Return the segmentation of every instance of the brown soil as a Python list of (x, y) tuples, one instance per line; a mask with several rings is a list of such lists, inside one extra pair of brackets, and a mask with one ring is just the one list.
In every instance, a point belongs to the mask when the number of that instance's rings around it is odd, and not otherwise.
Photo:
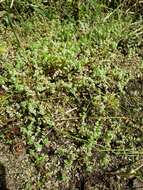
[(31, 184), (33, 179), (33, 178), (35, 171), (35, 170), (30, 161), (27, 155), (23, 152), (23, 154), (17, 154), (14, 152), (10, 151), (9, 146), (3, 145), (1, 142), (0, 144), (0, 181), (1, 179), (0, 184), (2, 184), (1, 190), (3, 189), (5, 190), (6, 188), (9, 190), (22, 190), (26, 183), (30, 182)]

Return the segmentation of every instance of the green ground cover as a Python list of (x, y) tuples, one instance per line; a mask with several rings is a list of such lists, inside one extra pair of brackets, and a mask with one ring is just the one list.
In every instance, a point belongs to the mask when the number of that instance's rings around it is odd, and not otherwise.
[[(35, 167), (37, 172), (33, 173), (33, 178), (29, 181), (18, 184), (17, 189), (38, 189), (53, 190), (98, 189), (128, 189), (137, 185), (133, 184), (135, 180), (142, 182), (143, 180), (142, 160), (143, 150), (143, 76), (143, 23), (142, 16), (138, 13), (119, 8), (122, 6), (110, 7), (98, 1), (94, 1), (78, 2), (78, 15), (73, 6), (73, 1), (67, 1), (67, 4), (60, 4), (59, 1), (51, 5), (40, 3), (36, 0), (31, 3), (14, 3), (10, 10), (9, 5), (5, 2), (1, 5), (0, 48), (0, 138), (3, 145), (10, 147), (11, 154), (18, 156), (22, 154), (28, 155), (32, 166)], [(60, 11), (61, 6), (64, 11)]]

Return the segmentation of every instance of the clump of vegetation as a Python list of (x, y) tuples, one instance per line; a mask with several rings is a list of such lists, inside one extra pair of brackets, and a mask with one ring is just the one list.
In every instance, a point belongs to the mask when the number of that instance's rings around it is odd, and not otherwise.
[[(7, 8), (10, 5), (4, 0), (5, 13), (0, 29), (2, 33), (0, 52), (0, 104), (1, 108), (0, 125), (0, 134), (1, 140), (19, 154), (21, 154), (21, 147), (25, 149), (38, 171), (39, 178), (35, 182), (34, 189), (91, 189), (95, 188), (100, 189), (110, 189), (115, 188), (122, 189), (128, 187), (131, 181), (134, 187), (133, 181), (137, 179), (142, 181), (142, 159), (143, 151), (142, 147), (143, 121), (143, 80), (142, 76), (143, 68), (143, 48), (142, 17), (135, 21), (135, 12), (133, 16), (129, 10), (125, 18), (123, 10), (118, 7), (111, 7), (111, 10), (104, 2), (92, 1), (86, 1), (86, 3), (79, 1), (67, 1), (65, 5), (63, 1), (53, 1), (41, 3), (37, 1), (27, 2), (34, 10), (32, 15), (28, 16), (25, 2), (14, 2), (11, 9)], [(19, 16), (14, 17), (14, 9), (18, 10)], [(25, 184), (24, 189), (33, 188), (29, 184)], [(65, 7), (62, 14), (60, 7)], [(21, 8), (21, 3), (25, 6)], [(18, 22), (15, 18), (19, 18)]]

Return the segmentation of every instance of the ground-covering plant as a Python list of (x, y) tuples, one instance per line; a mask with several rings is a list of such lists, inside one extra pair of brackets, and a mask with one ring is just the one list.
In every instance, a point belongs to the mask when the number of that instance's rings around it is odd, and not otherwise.
[[(40, 7), (40, 5), (36, 7), (36, 0), (32, 5), (36, 11), (27, 20), (21, 18), (21, 13), (18, 21), (6, 12), (6, 17), (4, 14), (0, 30), (2, 34), (0, 41), (1, 45), (0, 50), (0, 103), (1, 107), (0, 126), (0, 136), (2, 141), (10, 146), (17, 154), (21, 154), (21, 149), (24, 149), (34, 163), (37, 170), (38, 180), (24, 184), (23, 189), (110, 189), (122, 189), (129, 188), (129, 184), (134, 182), (135, 179), (142, 181), (142, 157), (143, 151), (142, 147), (143, 119), (143, 80), (142, 76), (143, 68), (143, 47), (142, 18), (135, 19), (135, 15), (128, 13), (125, 18), (124, 12), (118, 6), (113, 10), (108, 8), (105, 4), (94, 1), (86, 1), (86, 5), (82, 1), (79, 5), (79, 15), (77, 21), (75, 16), (61, 18), (54, 7), (50, 13)], [(73, 1), (68, 1), (69, 5), (69, 9)], [(16, 8), (24, 13), (24, 9)]]

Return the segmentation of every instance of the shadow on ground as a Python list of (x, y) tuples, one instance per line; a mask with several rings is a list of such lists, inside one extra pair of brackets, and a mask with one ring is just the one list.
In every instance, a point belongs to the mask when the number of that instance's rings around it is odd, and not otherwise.
[(1, 163), (0, 164), (0, 190), (8, 190), (6, 186), (6, 173), (4, 165)]

